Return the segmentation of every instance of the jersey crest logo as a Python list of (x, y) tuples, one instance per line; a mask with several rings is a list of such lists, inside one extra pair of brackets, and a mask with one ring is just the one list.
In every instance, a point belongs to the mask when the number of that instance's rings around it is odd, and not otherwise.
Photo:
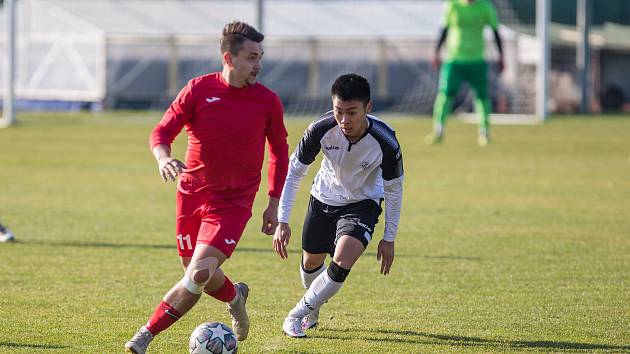
[(215, 96), (208, 98), (206, 98), (206, 100), (208, 103), (212, 103), (220, 100), (220, 98), (218, 97), (213, 97)]

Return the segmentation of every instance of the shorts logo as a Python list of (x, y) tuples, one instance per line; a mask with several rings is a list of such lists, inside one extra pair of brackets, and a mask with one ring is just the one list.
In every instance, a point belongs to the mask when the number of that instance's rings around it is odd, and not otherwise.
[(356, 223), (360, 226), (361, 226), (367, 230), (371, 233), (374, 231), (367, 225), (359, 221)]
[(225, 239), (225, 243), (228, 245), (236, 244), (236, 241), (233, 239)]

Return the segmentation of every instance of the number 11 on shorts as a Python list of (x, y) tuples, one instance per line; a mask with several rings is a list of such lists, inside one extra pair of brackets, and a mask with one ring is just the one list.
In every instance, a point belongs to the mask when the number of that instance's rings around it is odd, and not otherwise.
[[(183, 234), (178, 234), (176, 238), (177, 238), (179, 247), (182, 250), (188, 249), (192, 249), (191, 238), (189, 234), (185, 236), (181, 235)], [(184, 240), (186, 243), (187, 248), (184, 246)]]

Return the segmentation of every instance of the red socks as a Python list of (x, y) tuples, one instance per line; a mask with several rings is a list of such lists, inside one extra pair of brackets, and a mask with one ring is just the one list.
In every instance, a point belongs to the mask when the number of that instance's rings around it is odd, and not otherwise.
[(236, 289), (234, 285), (229, 278), (225, 275), (225, 281), (221, 287), (211, 292), (207, 292), (207, 294), (215, 298), (220, 301), (225, 302), (231, 302), (234, 298), (236, 294)]
[[(153, 336), (155, 336), (169, 327), (178, 320), (183, 315), (166, 302), (162, 301), (157, 307), (153, 314), (145, 326)], [(236, 288), (229, 278), (226, 276), (223, 284), (220, 288), (208, 293), (211, 296), (222, 302), (229, 302), (233, 300), (236, 295)]]
[(179, 319), (182, 315), (170, 305), (166, 302), (162, 301), (158, 306), (149, 320), (146, 325), (146, 327), (153, 336), (155, 336), (169, 327)]

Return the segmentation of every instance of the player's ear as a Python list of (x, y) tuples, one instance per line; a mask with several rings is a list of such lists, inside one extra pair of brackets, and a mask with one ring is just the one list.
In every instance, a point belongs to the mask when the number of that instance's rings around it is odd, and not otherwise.
[(366, 113), (367, 113), (371, 112), (373, 105), (372, 101), (370, 100), (369, 100), (366, 106)]
[(232, 57), (228, 50), (222, 54), (222, 59), (224, 64), (231, 68), (233, 67)]

